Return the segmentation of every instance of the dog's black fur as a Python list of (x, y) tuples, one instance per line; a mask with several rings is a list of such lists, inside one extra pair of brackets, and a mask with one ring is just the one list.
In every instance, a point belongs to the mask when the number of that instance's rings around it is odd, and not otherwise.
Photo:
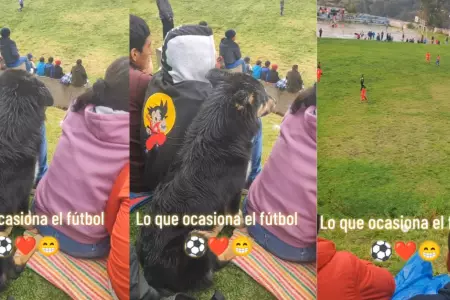
[[(29, 196), (34, 182), (36, 162), (38, 156), (41, 139), (40, 128), (45, 118), (45, 107), (53, 105), (53, 98), (44, 84), (35, 77), (22, 70), (9, 69), (0, 74), (0, 215), (16, 215), (22, 212), (27, 213)], [(0, 290), (4, 288), (8, 279), (14, 277), (21, 271), (23, 266), (15, 266), (11, 254), (10, 258), (0, 258)], [(6, 231), (6, 226), (0, 226), (0, 232)]]
[[(181, 221), (182, 215), (213, 215), (214, 211), (219, 215), (238, 214), (242, 189), (245, 185), (247, 169), (251, 154), (252, 140), (259, 128), (258, 117), (265, 110), (272, 109), (273, 101), (267, 94), (263, 86), (255, 79), (243, 73), (232, 74), (217, 70), (211, 70), (207, 77), (213, 85), (213, 90), (186, 132), (185, 140), (164, 182), (158, 185), (148, 208), (151, 215), (178, 215)], [(212, 230), (214, 226), (193, 226), (185, 227), (180, 225), (176, 227), (165, 227), (161, 229), (154, 226), (142, 227), (138, 238), (137, 247), (140, 262), (143, 267), (145, 277), (149, 284), (156, 288), (162, 288), (177, 292), (207, 288), (212, 284), (212, 274), (218, 263), (216, 256), (208, 250), (203, 257), (196, 259), (188, 257), (184, 252), (184, 242), (192, 230)]]

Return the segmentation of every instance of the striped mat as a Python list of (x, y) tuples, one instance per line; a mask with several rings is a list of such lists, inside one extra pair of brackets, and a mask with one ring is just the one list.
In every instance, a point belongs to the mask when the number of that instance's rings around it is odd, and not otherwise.
[(37, 250), (27, 263), (27, 266), (51, 283), (69, 295), (72, 299), (83, 300), (89, 300), (93, 299), (104, 300), (111, 300), (112, 298), (109, 288), (109, 283), (106, 268), (106, 259), (89, 260), (85, 259), (77, 259), (60, 252), (48, 257), (43, 255)]
[[(246, 256), (237, 256), (233, 261), (236, 265), (269, 291), (278, 299), (290, 299), (294, 300), (307, 299), (316, 299), (316, 267), (315, 263), (303, 264), (298, 264), (284, 261), (276, 257), (269, 253), (256, 243), (253, 243), (252, 252)], [(249, 236), (245, 233), (236, 229), (231, 239), (241, 236)]]

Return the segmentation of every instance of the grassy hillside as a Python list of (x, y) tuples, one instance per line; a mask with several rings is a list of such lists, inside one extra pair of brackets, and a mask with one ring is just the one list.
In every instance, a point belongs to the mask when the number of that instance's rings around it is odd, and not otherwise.
[(92, 83), (96, 78), (102, 77), (108, 66), (114, 59), (127, 54), (128, 50), (128, 18), (127, 20), (129, 2), (124, 0), (115, 0), (99, 2), (92, 0), (81, 1), (57, 0), (51, 2), (42, 0), (25, 1), (23, 12), (18, 12), (18, 1), (2, 1), (0, 15), (0, 27), (9, 27), (12, 33), (11, 37), (16, 43), (22, 57), (32, 52), (36, 64), (41, 56), (47, 58), (51, 56), (62, 61), (63, 70), (68, 73), (77, 59), (81, 58)]
[[(241, 48), (242, 55), (251, 57), (252, 65), (259, 59), (263, 61), (268, 60), (279, 65), (280, 77), (285, 75), (291, 68), (293, 64), (298, 64), (300, 72), (304, 72), (304, 79), (307, 85), (313, 84), (315, 77), (316, 57), (315, 20), (316, 6), (314, 2), (304, 0), (285, 2), (285, 17), (279, 17), (279, 1), (258, 0), (225, 2), (218, 0), (210, 0), (182, 1), (171, 1), (174, 12), (175, 26), (186, 24), (198, 24), (201, 20), (206, 21), (213, 30), (217, 50), (226, 30), (232, 28), (236, 30), (237, 34), (236, 38)], [(162, 26), (157, 9), (156, 0), (143, 1), (132, 0), (130, 12), (144, 18), (148, 23), (152, 33), (153, 47), (158, 49), (162, 44)], [(156, 60), (153, 61), (156, 67)]]
[[(449, 130), (450, 104), (449, 100), (450, 88), (450, 48), (445, 46), (409, 44), (405, 43), (383, 43), (368, 41), (322, 39), (318, 46), (318, 60), (322, 63), (324, 75), (318, 89), (320, 112), (320, 120), (318, 130), (318, 198), (319, 212), (329, 218), (391, 218), (403, 216), (431, 219), (437, 216), (448, 215), (450, 192), (450, 139)], [(436, 271), (445, 272), (444, 260), (446, 251), (448, 226), (447, 230), (415, 231), (373, 231), (369, 230), (355, 231), (345, 234), (339, 231), (323, 231), (322, 235), (334, 240), (339, 248), (351, 251), (363, 258), (370, 259), (370, 244), (377, 239), (384, 239), (393, 243), (400, 240), (412, 240), (418, 243), (426, 239), (436, 240), (443, 248), (441, 258), (435, 263)], [(359, 78), (364, 73), (369, 103), (360, 104), (359, 93), (360, 89)], [(395, 274), (404, 263), (395, 255), (385, 265)], [(428, 50), (432, 56), (431, 65), (425, 64), (425, 54)], [(437, 54), (441, 54), (441, 67), (434, 66)]]
[[(23, 12), (17, 12), (18, 1), (3, 1), (0, 10), (0, 27), (9, 27), (12, 33), (11, 38), (15, 41), (22, 57), (31, 52), (36, 60), (41, 56), (61, 59), (64, 71), (68, 72), (78, 58), (82, 59), (92, 84), (96, 78), (103, 76), (106, 69), (112, 61), (122, 55), (127, 55), (128, 49), (128, 22), (129, 2), (122, 0), (114, 0), (103, 2), (88, 0), (75, 2), (66, 0), (57, 0), (51, 1), (37, 0), (25, 1), (25, 7)], [(17, 280), (11, 282), (8, 289), (0, 295), (0, 299), (5, 299), (9, 295), (13, 295), (16, 300), (45, 299), (70, 299), (64, 293), (29, 269), (24, 272)], [(60, 123), (66, 112), (55, 108), (48, 108), (47, 113), (47, 130), (49, 162), (52, 156), (61, 132)], [(23, 229), (17, 227), (13, 233), (13, 237), (23, 233)]]

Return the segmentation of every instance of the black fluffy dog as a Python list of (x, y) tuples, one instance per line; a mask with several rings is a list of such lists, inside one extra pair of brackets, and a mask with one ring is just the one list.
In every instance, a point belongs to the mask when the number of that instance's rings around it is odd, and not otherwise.
[[(241, 191), (245, 184), (247, 169), (251, 154), (252, 139), (258, 131), (258, 117), (270, 112), (274, 106), (274, 102), (267, 94), (260, 82), (250, 76), (240, 73), (233, 74), (217, 70), (211, 70), (207, 77), (213, 85), (213, 90), (188, 128), (183, 145), (172, 164), (165, 181), (159, 184), (155, 190), (148, 212), (151, 215), (178, 215), (181, 221), (182, 215), (212, 215), (215, 211), (219, 215), (231, 214), (236, 215), (239, 211)], [(175, 292), (205, 288), (211, 285), (213, 271), (218, 264), (217, 257), (209, 250), (203, 257), (195, 259), (187, 256), (184, 252), (184, 242), (192, 230), (211, 231), (214, 226), (185, 226), (165, 227), (161, 229), (154, 226), (142, 227), (137, 244), (137, 249), (140, 262), (143, 267), (145, 278), (151, 286), (160, 289), (168, 289)]]
[[(6, 70), (0, 76), (0, 215), (15, 215), (21, 212), (27, 213), (29, 196), (34, 182), (36, 164), (41, 140), (40, 129), (45, 118), (45, 107), (53, 105), (53, 98), (44, 84), (35, 77), (22, 70)], [(11, 255), (9, 258), (0, 258), (0, 290), (5, 287), (7, 279), (15, 277), (21, 270), (23, 266), (16, 266)], [(7, 235), (11, 229), (0, 225), (0, 235)]]

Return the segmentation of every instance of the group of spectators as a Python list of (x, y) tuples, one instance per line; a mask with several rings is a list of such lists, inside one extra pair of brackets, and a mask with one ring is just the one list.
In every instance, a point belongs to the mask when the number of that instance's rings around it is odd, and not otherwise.
[[(46, 62), (44, 57), (40, 57), (39, 62), (35, 65), (33, 55), (30, 53), (25, 56), (20, 55), (15, 41), (10, 38), (11, 32), (9, 28), (2, 28), (0, 32), (1, 36), (0, 41), (0, 45), (1, 61), (4, 63), (3, 68), (16, 68), (24, 64), (27, 72), (35, 74), (39, 76), (43, 76), (56, 79), (61, 79), (65, 74), (61, 66), (61, 60), (56, 60), (52, 57), (49, 57)], [(85, 85), (88, 79), (86, 71), (82, 64), (82, 60), (78, 59), (72, 68), (70, 73), (71, 75), (71, 83), (73, 86), (80, 87)]]
[[(277, 64), (273, 64), (269, 61), (266, 61), (263, 66), (261, 60), (257, 60), (255, 65), (252, 66), (250, 57), (246, 57), (242, 59), (240, 48), (236, 41), (236, 31), (232, 29), (225, 31), (225, 37), (221, 39), (220, 48), (220, 56), (223, 61), (224, 67), (226, 69), (233, 69), (242, 66), (242, 72), (252, 75), (256, 79), (275, 84), (282, 80), (279, 75)], [(298, 65), (294, 65), (291, 71), (289, 71), (286, 77), (286, 83), (287, 91), (290, 92), (295, 93), (301, 90), (303, 85), (303, 81), (298, 70)]]

